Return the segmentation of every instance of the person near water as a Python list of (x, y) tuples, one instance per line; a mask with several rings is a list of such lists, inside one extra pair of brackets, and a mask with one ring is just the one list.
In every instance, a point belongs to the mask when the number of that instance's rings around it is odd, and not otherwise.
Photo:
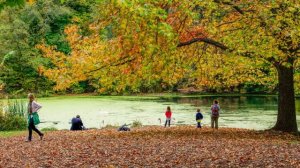
[(203, 118), (203, 116), (200, 109), (197, 109), (196, 117), (197, 127), (197, 128), (201, 128), (201, 122)]
[(31, 141), (32, 139), (32, 130), (36, 132), (40, 137), (40, 140), (42, 140), (44, 136), (44, 134), (37, 129), (36, 126), (37, 125), (40, 123), (39, 116), (37, 112), (39, 112), (37, 111), (43, 107), (35, 101), (35, 98), (33, 94), (31, 93), (29, 94), (28, 95), (29, 102), (28, 105), (28, 129), (29, 133), (27, 141)]
[(172, 114), (170, 106), (167, 106), (167, 109), (165, 113), (166, 119), (165, 124), (165, 128), (167, 125), (167, 123), (170, 128), (170, 126)]
[(75, 116), (77, 117), (72, 118), (71, 123), (72, 125), (70, 130), (83, 130), (84, 128), (83, 123), (79, 115)]
[(220, 112), (220, 108), (219, 103), (217, 100), (214, 100), (213, 105), (211, 107), (211, 128), (216, 129), (218, 129), (218, 121)]

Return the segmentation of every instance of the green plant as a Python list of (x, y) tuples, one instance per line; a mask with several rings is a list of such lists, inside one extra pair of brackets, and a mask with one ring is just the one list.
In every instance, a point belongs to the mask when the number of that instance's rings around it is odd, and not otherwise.
[(10, 115), (1, 114), (0, 121), (0, 131), (15, 130), (23, 130), (27, 128), (27, 121), (25, 117)]
[(8, 100), (8, 104), (7, 113), (9, 115), (15, 116), (19, 116), (24, 117), (26, 115), (27, 111), (27, 107), (25, 102), (24, 101), (24, 100), (17, 99), (12, 101), (10, 100)]
[(141, 127), (142, 127), (142, 122), (138, 120), (137, 120), (133, 121), (133, 122), (131, 126), (132, 128)]
[(0, 106), (1, 106), (1, 109), (5, 109), (4, 110), (0, 112), (0, 131), (17, 130), (23, 130), (27, 128), (27, 120), (25, 114), (26, 116), (26, 106), (22, 100), (15, 100), (12, 102), (8, 100), (7, 107), (7, 108), (2, 108), (5, 107), (2, 103)]

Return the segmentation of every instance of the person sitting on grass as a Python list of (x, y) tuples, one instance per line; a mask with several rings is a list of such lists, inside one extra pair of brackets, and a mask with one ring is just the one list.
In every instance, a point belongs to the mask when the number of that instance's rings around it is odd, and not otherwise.
[(201, 109), (197, 109), (196, 117), (197, 127), (197, 128), (201, 128), (201, 122), (203, 118), (203, 116), (200, 110)]
[(71, 130), (83, 130), (84, 128), (82, 121), (79, 115), (78, 115), (72, 119), (71, 121), (72, 127), (71, 125)]

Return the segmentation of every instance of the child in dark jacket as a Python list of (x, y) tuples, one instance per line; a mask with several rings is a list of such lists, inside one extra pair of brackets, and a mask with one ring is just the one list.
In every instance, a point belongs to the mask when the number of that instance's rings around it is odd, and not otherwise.
[(201, 128), (201, 122), (203, 118), (203, 116), (200, 110), (201, 109), (197, 109), (196, 117), (197, 127), (197, 128)]

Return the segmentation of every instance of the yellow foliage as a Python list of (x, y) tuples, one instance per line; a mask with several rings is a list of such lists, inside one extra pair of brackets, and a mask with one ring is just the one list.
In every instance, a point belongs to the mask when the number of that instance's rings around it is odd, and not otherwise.
[[(101, 92), (112, 91), (121, 92), (128, 87), (134, 90), (143, 85), (150, 85), (154, 82), (158, 82), (163, 86), (176, 84), (182, 80), (188, 80), (187, 84), (197, 88), (231, 88), (247, 83), (272, 84), (277, 75), (272, 67), (265, 71), (262, 65), (271, 58), (283, 63), (292, 56), (286, 54), (277, 46), (288, 47), (284, 40), (286, 36), (293, 35), (292, 46), (296, 46), (300, 41), (296, 29), (285, 29), (277, 33), (283, 21), (293, 28), (297, 26), (293, 19), (288, 19), (292, 12), (299, 3), (289, 5), (288, 11), (281, 13), (275, 17), (270, 12), (279, 2), (268, 1), (264, 2), (256, 0), (252, 2), (248, 1), (237, 1), (237, 5), (246, 6), (242, 9), (252, 11), (244, 15), (240, 14), (229, 5), (207, 1), (196, 1), (180, 0), (170, 1), (166, 0), (158, 1), (130, 1), (113, 0), (109, 1), (102, 1), (97, 7), (96, 22), (90, 24), (89, 29), (94, 32), (88, 36), (82, 36), (77, 25), (70, 25), (65, 30), (67, 40), (71, 47), (72, 51), (69, 55), (56, 51), (54, 46), (39, 45), (38, 48), (43, 51), (45, 57), (49, 58), (56, 67), (52, 69), (42, 67), (41, 72), (46, 76), (57, 83), (56, 89), (64, 89), (79, 81), (91, 79), (95, 79), (92, 84)], [(211, 37), (221, 41), (229, 47), (235, 49), (234, 55), (222, 52), (213, 47), (200, 43), (181, 48), (177, 47), (178, 43), (189, 41), (195, 38), (209, 38)], [(245, 58), (240, 55), (252, 51), (253, 57)], [(104, 37), (100, 32), (109, 30), (110, 36)], [(222, 16), (222, 21), (218, 22), (212, 18)], [(261, 27), (262, 22), (267, 26)]]

